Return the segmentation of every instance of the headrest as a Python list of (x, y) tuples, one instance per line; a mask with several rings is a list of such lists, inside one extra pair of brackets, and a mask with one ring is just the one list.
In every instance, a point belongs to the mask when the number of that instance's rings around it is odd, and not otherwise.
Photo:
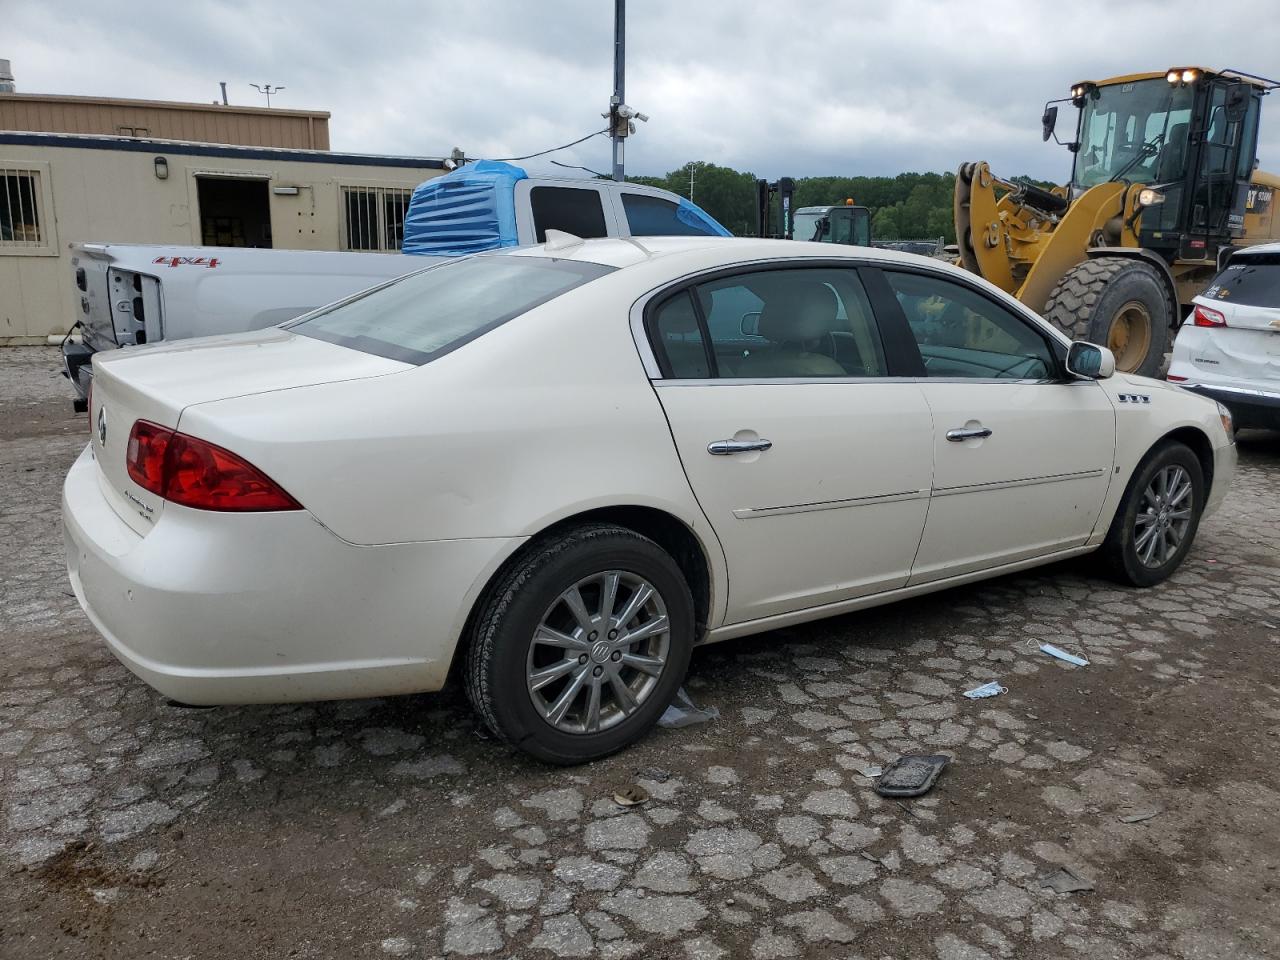
[(796, 342), (816, 339), (841, 328), (837, 318), (838, 301), (833, 290), (823, 282), (814, 281), (800, 285), (787, 285), (785, 296), (774, 295), (765, 303), (758, 325), (760, 335), (774, 342)]

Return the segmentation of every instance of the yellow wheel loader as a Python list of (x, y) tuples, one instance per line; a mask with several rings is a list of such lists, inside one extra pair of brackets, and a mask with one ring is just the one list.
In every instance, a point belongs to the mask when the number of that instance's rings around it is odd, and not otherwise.
[[(1160, 372), (1172, 332), (1232, 249), (1280, 237), (1273, 204), (1280, 177), (1254, 169), (1261, 98), (1280, 84), (1239, 71), (1181, 67), (1158, 73), (1135, 74), (1073, 85), (1069, 98), (1047, 103), (1042, 119), (1043, 137), (1065, 145), (1075, 155), (1070, 183), (1050, 189), (998, 179), (985, 162), (961, 164), (956, 177), (954, 213), (960, 264), (1017, 297), (1073, 338), (1105, 345), (1115, 354), (1117, 369), (1153, 376)], [(1074, 139), (1065, 143), (1056, 136), (1058, 104), (1069, 103), (1078, 110)]]

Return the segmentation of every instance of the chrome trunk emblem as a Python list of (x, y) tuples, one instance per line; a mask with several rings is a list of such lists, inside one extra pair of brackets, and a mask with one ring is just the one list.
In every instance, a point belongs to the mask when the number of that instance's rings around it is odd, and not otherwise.
[(99, 410), (97, 421), (97, 433), (101, 445), (105, 447), (107, 432), (107, 422), (105, 408), (104, 404)]

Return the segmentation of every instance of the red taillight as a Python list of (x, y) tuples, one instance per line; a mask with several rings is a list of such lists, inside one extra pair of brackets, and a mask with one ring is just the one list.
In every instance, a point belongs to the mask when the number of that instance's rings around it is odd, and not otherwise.
[(127, 449), (127, 467), (129, 475), (138, 485), (172, 502), (197, 509), (246, 512), (302, 509), (300, 504), (261, 471), (230, 451), (208, 442), (140, 419), (134, 424)]
[(1219, 312), (1202, 306), (1197, 304), (1194, 309), (1193, 318), (1195, 326), (1202, 327), (1223, 327), (1227, 326), (1225, 316)]
[(165, 493), (165, 462), (167, 449), (175, 434), (172, 430), (147, 421), (139, 420), (133, 426), (127, 443), (126, 456), (127, 471), (130, 478), (142, 488), (163, 497)]
[(1168, 381), (1179, 382), (1183, 382), (1187, 381), (1188, 377), (1177, 375), (1169, 374), (1165, 377)]

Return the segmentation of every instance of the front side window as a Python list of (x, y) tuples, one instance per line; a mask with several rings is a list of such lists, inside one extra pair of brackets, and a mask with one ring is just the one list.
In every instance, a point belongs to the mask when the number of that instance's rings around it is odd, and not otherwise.
[(885, 271), (884, 275), (904, 312), (929, 377), (999, 379), (1046, 379), (1052, 376), (1056, 366), (1050, 346), (1042, 335), (1020, 317), (966, 286), (931, 275)]
[(530, 201), (537, 243), (545, 242), (547, 229), (552, 229), (566, 232), (583, 239), (597, 238), (608, 236), (600, 193), (593, 189), (539, 186), (530, 190)]
[(616, 269), (599, 264), (523, 256), (478, 256), (451, 261), (410, 275), (287, 325), (294, 332), (376, 355), (415, 364), (423, 364), (544, 303)]
[(681, 378), (764, 379), (884, 377), (888, 371), (879, 332), (856, 270), (849, 268), (803, 268), (739, 274), (702, 283), (669, 300), (657, 311), (652, 328), (656, 349), (665, 360), (666, 375)]

